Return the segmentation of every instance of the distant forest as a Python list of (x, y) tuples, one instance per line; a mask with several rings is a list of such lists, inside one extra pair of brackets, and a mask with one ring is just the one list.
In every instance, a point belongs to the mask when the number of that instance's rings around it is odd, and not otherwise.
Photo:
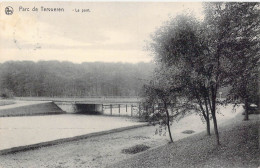
[(76, 97), (99, 96), (138, 96), (143, 85), (149, 78), (152, 74), (155, 65), (152, 63), (140, 63), (136, 64), (124, 63), (106, 63), (100, 62), (76, 64), (70, 62), (48, 61), (40, 61), (36, 63), (29, 61), (11, 61), (0, 64), (0, 93), (19, 97), (26, 97), (30, 96), (35, 97)]

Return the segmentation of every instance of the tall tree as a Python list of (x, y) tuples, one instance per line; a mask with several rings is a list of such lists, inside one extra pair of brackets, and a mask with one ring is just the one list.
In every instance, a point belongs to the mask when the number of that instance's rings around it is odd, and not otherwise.
[(249, 103), (255, 97), (257, 90), (259, 58), (260, 58), (259, 50), (260, 46), (259, 40), (260, 36), (260, 9), (259, 3), (252, 2), (236, 3), (209, 3), (205, 4), (206, 18), (208, 26), (212, 27), (215, 32), (219, 32), (213, 36), (219, 46), (219, 52), (222, 58), (227, 66), (222, 68), (226, 70), (227, 81), (232, 87), (230, 91), (230, 95), (241, 98), (245, 105), (245, 120), (248, 120), (248, 111)]
[(216, 108), (218, 103), (217, 98), (218, 89), (228, 85), (227, 75), (226, 71), (230, 64), (226, 60), (223, 54), (223, 47), (224, 43), (223, 39), (225, 39), (227, 30), (225, 25), (228, 21), (228, 19), (224, 17), (225, 13), (215, 16), (216, 11), (220, 9), (217, 7), (208, 5), (206, 8), (206, 19), (201, 23), (191, 16), (183, 15), (177, 17), (167, 23), (167, 24), (163, 26), (154, 34), (151, 45), (151, 49), (155, 56), (156, 61), (160, 64), (170, 67), (169, 71), (176, 68), (180, 70), (177, 75), (173, 70), (172, 77), (176, 83), (181, 83), (183, 89), (182, 96), (192, 105), (198, 104), (201, 113), (207, 123), (207, 131), (210, 135), (210, 118), (212, 117), (214, 125), (214, 129), (217, 144), (220, 144), (219, 139), (218, 127), (216, 114), (217, 112)]

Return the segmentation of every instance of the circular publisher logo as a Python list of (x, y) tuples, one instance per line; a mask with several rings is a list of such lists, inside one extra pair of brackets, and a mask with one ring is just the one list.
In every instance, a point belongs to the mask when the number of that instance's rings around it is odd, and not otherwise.
[(10, 6), (9, 6), (5, 8), (5, 11), (6, 15), (12, 15), (13, 13), (13, 8)]

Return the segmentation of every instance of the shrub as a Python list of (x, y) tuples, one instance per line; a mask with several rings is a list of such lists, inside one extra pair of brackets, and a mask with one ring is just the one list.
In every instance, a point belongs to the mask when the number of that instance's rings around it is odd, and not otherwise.
[(4, 99), (13, 98), (13, 94), (14, 96), (13, 92), (7, 89), (5, 89), (0, 92), (0, 97)]
[(150, 148), (151, 147), (141, 144), (140, 145), (136, 145), (127, 149), (123, 149), (122, 152), (122, 153), (129, 154), (135, 154), (146, 150)]

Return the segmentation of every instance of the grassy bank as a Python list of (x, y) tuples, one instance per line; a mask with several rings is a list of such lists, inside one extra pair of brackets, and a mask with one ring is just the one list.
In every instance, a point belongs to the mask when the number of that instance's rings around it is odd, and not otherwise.
[(156, 167), (160, 168), (165, 167), (217, 167), (248, 167), (259, 167), (259, 159), (260, 161), (259, 152), (259, 115), (250, 115), (250, 121), (242, 121), (242, 117), (240, 117), (236, 120), (235, 120), (230, 124), (220, 128), (220, 135), (221, 145), (216, 147), (215, 140), (215, 136), (206, 136), (202, 133), (176, 142), (172, 144), (169, 144), (138, 154), (130, 159), (122, 161), (116, 164), (109, 166), (112, 167)]

